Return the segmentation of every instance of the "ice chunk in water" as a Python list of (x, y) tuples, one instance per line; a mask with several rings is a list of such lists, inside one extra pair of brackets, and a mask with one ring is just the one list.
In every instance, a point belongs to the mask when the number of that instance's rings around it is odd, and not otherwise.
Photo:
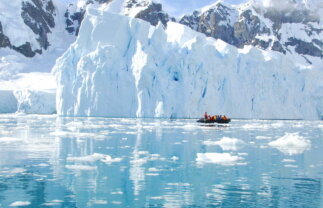
[(197, 156), (196, 161), (200, 163), (213, 163), (223, 165), (238, 165), (243, 159), (243, 158), (238, 156), (234, 156), (228, 153), (197, 153)]
[(302, 154), (304, 151), (309, 149), (311, 145), (311, 142), (298, 134), (299, 133), (286, 133), (284, 136), (276, 140), (269, 143), (269, 145), (276, 148), (285, 154), (289, 155)]

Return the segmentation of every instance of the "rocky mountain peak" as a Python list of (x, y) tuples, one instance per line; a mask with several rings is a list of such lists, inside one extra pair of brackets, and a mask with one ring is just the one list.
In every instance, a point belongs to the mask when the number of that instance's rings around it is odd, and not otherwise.
[[(222, 40), (239, 48), (243, 48), (246, 45), (252, 45), (265, 50), (274, 50), (283, 53), (296, 53), (302, 56), (306, 56), (323, 58), (322, 50), (323, 40), (322, 35), (323, 28), (320, 22), (320, 17), (309, 9), (296, 6), (289, 8), (280, 9), (273, 6), (265, 7), (255, 1), (251, 1), (244, 5), (233, 7), (227, 5), (220, 2), (205, 8), (200, 11), (196, 11), (189, 15), (186, 15), (179, 20), (179, 23), (186, 25), (194, 30), (203, 33), (207, 36)], [(305, 59), (308, 61), (308, 57)]]
[(154, 3), (153, 1), (149, 0), (128, 0), (127, 2), (126, 0), (124, 7), (125, 7), (124, 12), (125, 15), (141, 19), (146, 21), (155, 26), (160, 22), (166, 27), (168, 21), (175, 21), (175, 19), (174, 18), (170, 18), (168, 14), (162, 10), (162, 5), (158, 3)]
[[(48, 39), (48, 35), (55, 26), (55, 20), (56, 12), (54, 4), (52, 0), (23, 0), (20, 5), (17, 5), (21, 8), (17, 8), (21, 15), (15, 18), (22, 19), (22, 21), (32, 32), (35, 37), (34, 41), (26, 38), (25, 43), (16, 43), (15, 41), (11, 41), (12, 34), (5, 34), (10, 32), (13, 30), (4, 31), (3, 24), (6, 24), (6, 28), (10, 27), (10, 23), (6, 22), (0, 22), (0, 47), (7, 47), (16, 51), (28, 57), (33, 57), (37, 53), (41, 54), (42, 50), (46, 50), (50, 45), (50, 43)], [(19, 27), (26, 27), (23, 25), (19, 25)], [(30, 36), (29, 34), (25, 36)], [(18, 27), (18, 25), (15, 26)]]
[[(316, 8), (314, 13), (309, 4), (309, 0), (289, 1), (281, 8), (277, 7), (277, 0), (271, 0), (272, 4), (264, 6), (264, 2), (257, 0), (252, 0), (244, 5), (232, 6), (224, 2), (219, 1), (209, 6), (193, 12), (184, 16), (176, 21), (206, 35), (207, 36), (222, 40), (239, 48), (250, 45), (266, 50), (272, 50), (284, 53), (297, 54), (305, 57), (309, 64), (311, 57), (323, 58), (323, 35), (322, 18), (317, 11), (322, 10)], [(31, 35), (25, 35), (27, 41), (21, 41), (22, 38), (12, 38), (12, 34), (8, 33), (7, 28), (11, 26), (0, 20), (0, 47), (4, 48), (8, 47), (28, 57), (33, 57), (37, 53), (41, 54), (45, 50), (51, 45), (48, 36), (56, 26), (57, 11), (55, 7), (55, 0), (23, 0), (19, 6), (21, 10), (19, 14), (24, 25), (20, 25), (21, 28), (27, 26), (35, 38), (34, 41), (28, 39)], [(151, 0), (125, 0), (121, 1), (113, 0), (89, 0), (83, 1), (71, 0), (69, 4), (64, 7), (65, 28), (67, 32), (73, 36), (77, 36), (88, 5), (97, 6), (107, 5), (107, 9), (111, 5), (117, 2), (122, 3), (121, 6), (120, 14), (141, 19), (155, 26), (160, 23), (167, 28), (167, 22), (176, 20), (168, 15), (163, 9), (162, 5)]]

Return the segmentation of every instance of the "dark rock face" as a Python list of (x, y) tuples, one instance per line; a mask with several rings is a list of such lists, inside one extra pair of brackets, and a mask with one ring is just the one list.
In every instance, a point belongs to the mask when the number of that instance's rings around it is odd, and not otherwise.
[[(235, 38), (234, 33), (234, 28), (231, 22), (229, 21), (230, 17), (236, 15), (234, 11), (227, 7), (219, 3), (216, 8), (211, 9), (201, 14), (200, 12), (196, 11), (191, 15), (187, 15), (182, 18), (179, 22), (180, 23), (188, 26), (194, 30), (203, 33), (209, 37), (213, 37), (217, 39), (220, 39), (226, 42), (234, 45), (239, 41)], [(245, 25), (238, 25), (235, 27), (239, 28), (239, 26), (243, 27)]]
[[(126, 10), (130, 11), (132, 9), (140, 7), (143, 9), (134, 16), (134, 17), (145, 21), (150, 23), (151, 25), (156, 26), (160, 22), (165, 26), (163, 27), (167, 27), (167, 22), (171, 21), (175, 21), (175, 19), (174, 18), (170, 18), (168, 14), (164, 12), (161, 4), (158, 4), (150, 1), (134, 0), (131, 0), (127, 1), (125, 6)], [(129, 15), (128, 11), (127, 13), (126, 11), (126, 15)]]
[(280, 42), (276, 41), (273, 43), (272, 49), (271, 47), (271, 50), (280, 52), (286, 54), (286, 50), (284, 50), (284, 49)]
[[(282, 31), (282, 26), (285, 24), (298, 24), (302, 26), (309, 37), (315, 34), (318, 36), (322, 37), (323, 29), (314, 27), (320, 23), (318, 17), (306, 9), (298, 10), (285, 11), (274, 9), (269, 9), (262, 13), (258, 8), (247, 9), (239, 13), (237, 9), (228, 7), (219, 3), (212, 8), (202, 13), (196, 11), (191, 15), (187, 15), (180, 19), (179, 23), (186, 25), (194, 30), (203, 33), (207, 36), (222, 40), (239, 48), (241, 48), (247, 45), (252, 45), (267, 50), (274, 50), (285, 54), (286, 52), (291, 50), (290, 46), (295, 47), (295, 52), (302, 55), (307, 55), (322, 58), (323, 44), (323, 39), (314, 39), (310, 42), (306, 42), (293, 37), (288, 37), (288, 40), (284, 42), (282, 39), (283, 34), (286, 38), (286, 31)], [(267, 19), (266, 21), (272, 22), (272, 26), (265, 23), (262, 19)]]
[[(188, 26), (194, 30), (201, 32), (208, 36), (216, 39), (220, 39), (228, 43), (236, 46), (240, 48), (246, 45), (258, 45), (262, 48), (267, 48), (270, 42), (266, 42), (262, 40), (255, 39), (257, 34), (270, 34), (270, 29), (265, 27), (261, 27), (260, 21), (258, 17), (252, 14), (251, 10), (244, 11), (240, 16), (238, 20), (238, 12), (225, 6), (221, 4), (217, 4), (216, 7), (209, 10), (201, 14), (196, 11), (190, 16), (185, 16), (178, 22)], [(236, 18), (236, 23), (231, 21)]]
[(198, 27), (200, 19), (200, 12), (196, 11), (194, 11), (192, 15), (186, 15), (182, 17), (179, 21), (179, 23), (187, 26), (194, 30), (198, 31)]
[[(307, 42), (294, 38), (290, 38), (289, 37), (288, 42), (285, 43), (285, 46), (295, 46), (295, 51), (300, 54), (304, 55), (308, 55), (318, 57), (323, 58), (322, 47), (320, 49), (313, 44), (313, 42)], [(318, 40), (315, 41), (318, 41), (321, 45), (322, 43), (322, 42)]]
[(275, 31), (279, 30), (284, 23), (302, 23), (306, 24), (310, 22), (319, 22), (318, 18), (309, 11), (307, 10), (294, 10), (290, 11), (273, 9), (269, 9), (264, 13), (264, 17), (269, 19), (274, 23), (273, 28)]
[(26, 43), (17, 47), (18, 46), (12, 46), (12, 49), (16, 50), (16, 51), (21, 53), (27, 57), (34, 57), (36, 53), (37, 53), (41, 54), (42, 52), (41, 50), (37, 50), (33, 51), (30, 43), (28, 42), (26, 42)]
[(79, 30), (85, 14), (85, 8), (87, 5), (96, 3), (103, 4), (112, 2), (112, 0), (87, 0), (86, 4), (85, 4), (84, 8), (79, 8), (76, 10), (74, 9), (73, 11), (73, 4), (68, 5), (68, 7), (64, 15), (65, 19), (66, 17), (65, 23), (66, 25), (65, 29), (69, 32), (68, 33), (78, 36)]
[[(47, 33), (51, 33), (51, 29), (55, 27), (55, 23), (54, 16), (56, 15), (54, 6), (52, 0), (32, 0), (32, 2), (22, 2), (22, 11), (21, 15), (23, 19), (25, 24), (38, 36), (37, 41), (39, 42), (41, 49), (47, 49), (50, 44), (48, 40)], [(30, 43), (27, 43), (21, 46), (14, 47), (14, 49), (28, 57), (31, 57), (35, 55), (35, 52), (41, 52), (39, 51), (32, 51)]]
[(167, 22), (170, 21), (174, 21), (174, 19), (171, 19), (168, 14), (163, 11), (162, 9), (162, 5), (160, 4), (148, 1), (129, 0), (126, 4), (125, 7), (129, 10), (133, 9), (134, 8), (141, 7), (144, 9), (135, 15), (135, 18), (138, 18), (148, 22), (152, 25), (155, 26), (160, 22), (165, 26), (163, 27), (167, 27)]
[(21, 17), (26, 25), (31, 29), (36, 36), (36, 39), (39, 44), (39, 49), (33, 50), (30, 42), (27, 42), (21, 45), (16, 45), (10, 41), (10, 37), (7, 37), (3, 32), (2, 26), (0, 22), (0, 47), (8, 47), (28, 57), (33, 57), (37, 53), (42, 54), (42, 49), (46, 50), (50, 44), (48, 40), (48, 33), (51, 33), (51, 29), (55, 27), (55, 23), (54, 19), (55, 13), (55, 8), (53, 4), (52, 0), (33, 0), (30, 2), (22, 1), (22, 8)]
[[(127, 0), (124, 6), (126, 10), (125, 15), (129, 16), (132, 9), (142, 8), (136, 13), (134, 17), (141, 19), (150, 23), (151, 25), (156, 26), (160, 21), (164, 27), (167, 27), (167, 22), (172, 21), (177, 21), (173, 18), (169, 17), (169, 15), (163, 11), (161, 4), (155, 3), (148, 0)], [(66, 19), (65, 23), (66, 25), (66, 29), (69, 33), (77, 36), (79, 32), (79, 29), (84, 17), (85, 13), (85, 8), (80, 8), (73, 12), (73, 5), (70, 5), (70, 8), (67, 9), (64, 15)], [(84, 6), (91, 4), (97, 3), (102, 4), (106, 3), (107, 4), (111, 3), (114, 0), (88, 0)]]
[(263, 34), (270, 35), (270, 29), (264, 26), (261, 26), (260, 18), (253, 14), (251, 10), (245, 10), (240, 16), (240, 20), (234, 24), (234, 36), (237, 40), (235, 45), (238, 47), (242, 47), (245, 45), (251, 45), (258, 46), (263, 49), (266, 49), (269, 45), (271, 41), (272, 40), (266, 41), (257, 39), (256, 36), (259, 35)]
[(1, 22), (0, 23), (0, 48), (11, 47), (10, 41), (8, 37), (7, 36), (3, 34), (3, 30)]
[(39, 44), (39, 49), (33, 49), (31, 43), (26, 41), (23, 45), (16, 45), (10, 41), (10, 37), (9, 37), (4, 34), (1, 22), (0, 23), (0, 47), (7, 47), (16, 51), (28, 57), (33, 57), (37, 53), (42, 54), (42, 49), (46, 50), (50, 45), (47, 34), (51, 33), (51, 29), (55, 27), (55, 23), (54, 19), (55, 13), (55, 8), (53, 4), (52, 0), (33, 0), (30, 2), (22, 1), (22, 8), (21, 17), (26, 25), (31, 29), (36, 36), (36, 39)]
[(79, 31), (81, 23), (83, 19), (85, 14), (85, 10), (83, 9), (79, 9), (81, 10), (73, 13), (72, 13), (68, 10), (66, 11), (64, 17), (65, 15), (66, 21), (66, 30), (71, 34), (75, 34), (73, 35), (78, 36)]

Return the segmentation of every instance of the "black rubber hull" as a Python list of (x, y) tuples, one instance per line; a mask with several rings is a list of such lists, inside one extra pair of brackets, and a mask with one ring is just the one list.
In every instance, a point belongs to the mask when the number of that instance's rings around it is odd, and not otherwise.
[(209, 120), (202, 118), (198, 120), (197, 121), (197, 122), (202, 123), (220, 123), (225, 124), (230, 122), (231, 120), (232, 119), (228, 119), (224, 120), (223, 119), (219, 120)]

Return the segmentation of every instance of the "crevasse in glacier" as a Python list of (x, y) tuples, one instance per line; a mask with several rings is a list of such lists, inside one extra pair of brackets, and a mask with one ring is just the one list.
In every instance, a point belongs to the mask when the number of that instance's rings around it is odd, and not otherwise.
[(89, 8), (80, 30), (80, 35), (63, 56), (58, 59), (53, 70), (57, 77), (57, 111), (58, 115), (73, 116), (141, 117), (188, 118), (201, 116), (205, 111), (210, 113), (225, 114), (237, 118), (252, 118), (317, 119), (323, 116), (323, 69), (304, 67), (297, 65), (288, 57), (275, 52), (268, 52), (252, 47), (238, 49), (221, 41), (208, 38), (182, 25), (169, 22), (166, 30), (162, 25), (154, 27), (140, 20)]

